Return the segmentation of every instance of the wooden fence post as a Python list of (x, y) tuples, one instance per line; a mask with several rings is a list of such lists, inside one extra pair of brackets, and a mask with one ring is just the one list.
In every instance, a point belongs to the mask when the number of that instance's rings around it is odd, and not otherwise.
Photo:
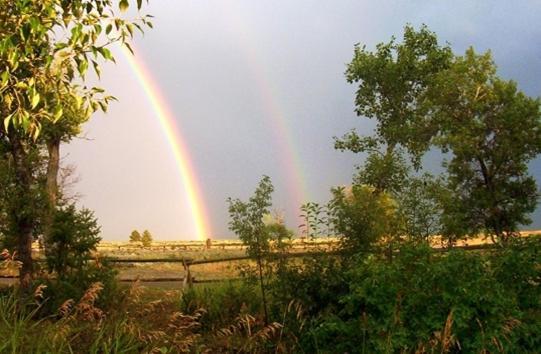
[(192, 288), (193, 284), (193, 280), (191, 274), (189, 266), (189, 263), (184, 260), (183, 261), (184, 273), (183, 284), (183, 288), (189, 287), (187, 288)]

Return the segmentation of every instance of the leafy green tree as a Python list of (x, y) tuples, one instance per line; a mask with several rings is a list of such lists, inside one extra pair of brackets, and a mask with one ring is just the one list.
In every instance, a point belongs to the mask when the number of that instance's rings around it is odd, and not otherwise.
[[(72, 105), (75, 101), (77, 108), (85, 111), (87, 116), (97, 109), (105, 109), (111, 98), (103, 95), (103, 89), (78, 86), (75, 82), (83, 82), (90, 66), (100, 75), (99, 61), (115, 61), (108, 47), (111, 43), (119, 42), (129, 47), (128, 41), (132, 36), (135, 28), (142, 29), (141, 24), (150, 24), (145, 16), (134, 23), (116, 15), (113, 9), (117, 2), (112, 0), (58, 0), (36, 1), (17, 0), (0, 2), (0, 119), (0, 140), (6, 145), (13, 172), (15, 186), (22, 209), (12, 208), (17, 214), (10, 217), (13, 222), (12, 229), (17, 241), (17, 255), (22, 264), (20, 272), (21, 283), (26, 289), (32, 276), (31, 244), (37, 223), (37, 213), (33, 202), (37, 183), (35, 167), (31, 163), (30, 154), (34, 153), (38, 137), (45, 121), (55, 122), (64, 118), (65, 104)], [(128, 8), (128, 0), (119, 0), (118, 5), (122, 12)], [(136, 5), (141, 6), (142, 1), (138, 0)]]
[(333, 197), (330, 203), (330, 217), (336, 231), (341, 238), (341, 248), (347, 253), (363, 253), (374, 250), (376, 246), (387, 244), (399, 235), (400, 227), (396, 202), (388, 193), (375, 193), (374, 187), (363, 185), (354, 185), (348, 188), (339, 187), (332, 190)]
[(300, 209), (302, 214), (300, 216), (303, 220), (303, 224), (299, 225), (303, 236), (312, 239), (319, 236), (324, 235), (329, 235), (328, 219), (326, 206), (313, 202), (309, 202), (302, 205)]
[(151, 234), (148, 230), (144, 230), (140, 240), (142, 242), (143, 246), (147, 247), (151, 246), (153, 239), (153, 238)]
[(446, 163), (448, 174), (448, 186), (452, 193), (451, 203), (456, 206), (454, 213), (458, 219), (462, 219), (469, 233), (484, 232), (497, 240), (505, 241), (517, 231), (519, 224), (529, 224), (528, 214), (536, 208), (539, 193), (534, 178), (528, 174), (528, 162), (541, 152), (541, 101), (527, 96), (518, 90), (515, 82), (502, 80), (496, 74), (496, 67), (490, 53), (476, 54), (471, 47), (464, 55), (455, 57), (450, 67), (440, 73), (434, 83), (429, 95), (432, 114), (438, 124), (439, 134), (434, 143), (452, 156)]
[(43, 145), (47, 155), (44, 159), (46, 160), (45, 185), (45, 189), (48, 204), (42, 216), (43, 232), (43, 239), (46, 253), (48, 245), (53, 220), (61, 193), (59, 186), (58, 178), (60, 170), (60, 147), (61, 143), (67, 143), (74, 137), (80, 134), (82, 124), (86, 122), (90, 117), (90, 112), (87, 111), (73, 99), (72, 95), (66, 94), (63, 106), (63, 118), (55, 122), (45, 120), (42, 124), (41, 133), (38, 142)]
[(399, 215), (405, 235), (414, 240), (428, 241), (431, 236), (441, 233), (442, 229), (442, 218), (443, 209), (441, 205), (441, 181), (428, 174), (418, 177), (412, 177), (405, 181), (406, 184), (402, 190), (397, 196), (398, 210)]
[[(539, 195), (535, 181), (528, 173), (527, 163), (541, 152), (541, 139), (540, 100), (529, 98), (518, 90), (514, 82), (500, 79), (496, 74), (496, 67), (489, 53), (478, 55), (471, 48), (462, 56), (455, 56), (448, 46), (439, 46), (436, 35), (423, 26), (418, 32), (406, 25), (402, 43), (396, 43), (394, 38), (388, 43), (378, 44), (374, 52), (367, 51), (365, 47), (356, 46), (354, 57), (346, 72), (347, 82), (359, 84), (355, 101), (357, 114), (377, 120), (375, 136), (361, 137), (354, 130), (334, 142), (337, 149), (368, 153), (367, 161), (359, 170), (355, 183), (373, 186), (376, 193), (387, 191), (397, 198), (405, 186), (418, 188), (408, 182), (408, 170), (403, 155), (408, 154), (416, 170), (420, 168), (423, 155), (430, 147), (438, 147), (451, 158), (443, 163), (448, 175), (440, 179), (437, 198), (437, 209), (434, 216), (440, 220), (444, 236), (451, 242), (462, 237), (483, 232), (495, 239), (505, 241), (516, 232), (519, 225), (529, 223), (528, 214), (535, 209)], [(409, 204), (411, 198), (402, 201)]]
[(393, 37), (389, 43), (379, 43), (374, 52), (369, 52), (365, 46), (356, 45), (353, 59), (346, 71), (347, 82), (359, 84), (355, 99), (356, 113), (360, 116), (377, 119), (376, 133), (374, 137), (361, 137), (354, 130), (340, 139), (336, 139), (336, 148), (356, 152), (369, 152), (382, 151), (379, 158), (374, 157), (374, 164), (390, 165), (396, 157), (396, 148), (402, 146), (410, 153), (415, 166), (419, 168), (422, 155), (428, 148), (432, 137), (436, 131), (424, 108), (421, 104), (434, 76), (449, 65), (452, 53), (449, 47), (439, 45), (436, 35), (424, 26), (418, 31), (409, 25), (404, 28), (403, 43), (397, 43)]
[(269, 322), (266, 296), (268, 285), (268, 279), (273, 273), (271, 259), (274, 254), (273, 249), (284, 250), (287, 246), (284, 240), (291, 238), (291, 234), (282, 223), (270, 222), (265, 223), (266, 217), (269, 213), (272, 204), (271, 195), (274, 189), (269, 176), (263, 176), (253, 196), (246, 202), (236, 199), (228, 198), (229, 210), (230, 218), (229, 227), (239, 238), (247, 248), (247, 254), (255, 259), (256, 263), (256, 276), (259, 282), (262, 297), (265, 319), (265, 323)]
[(46, 255), (47, 264), (50, 271), (55, 272), (61, 279), (75, 272), (81, 271), (87, 264), (90, 260), (91, 254), (96, 248), (101, 239), (99, 235), (100, 229), (92, 211), (85, 209), (78, 211), (73, 204), (58, 209), (54, 216), (50, 237), (49, 249)]
[(129, 238), (129, 242), (141, 242), (142, 238), (140, 233), (136, 230), (133, 230), (130, 235)]

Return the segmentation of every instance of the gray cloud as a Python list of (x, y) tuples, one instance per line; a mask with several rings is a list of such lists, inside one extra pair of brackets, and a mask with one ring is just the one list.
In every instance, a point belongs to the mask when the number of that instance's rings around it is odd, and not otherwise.
[[(147, 11), (155, 15), (155, 28), (136, 40), (139, 54), (147, 63), (177, 119), (197, 171), (215, 237), (229, 236), (226, 200), (227, 196), (248, 198), (263, 173), (270, 175), (276, 187), (274, 198), (276, 208), (285, 210), (290, 228), (296, 228), (298, 208), (291, 199), (291, 188), (300, 182), (291, 179), (282, 146), (286, 143), (275, 131), (276, 117), (267, 107), (270, 99), (282, 115), (292, 139), (295, 153), (300, 162), (296, 167), (302, 174), (310, 199), (324, 202), (329, 196), (329, 187), (349, 183), (355, 164), (362, 162), (362, 156), (333, 151), (331, 138), (354, 128), (369, 132), (373, 123), (356, 117), (353, 111), (354, 88), (346, 83), (343, 74), (347, 62), (352, 58), (354, 43), (364, 43), (370, 48), (394, 35), (400, 38), (404, 24), (426, 24), (459, 53), (471, 45), (480, 51), (491, 49), (503, 77), (516, 80), (523, 91), (532, 96), (541, 95), (541, 58), (540, 33), (541, 4), (536, 1), (513, 2), (471, 1), (436, 2), (432, 1), (381, 1), (371, 3), (354, 1), (176, 1), (151, 1)], [(81, 203), (95, 210), (103, 227), (103, 237), (110, 239), (126, 239), (133, 228), (148, 228), (160, 239), (189, 238), (194, 232), (189, 206), (169, 147), (147, 100), (123, 60), (118, 65), (107, 67), (101, 84), (120, 99), (105, 117), (97, 114), (85, 129), (92, 141), (77, 141), (66, 148), (67, 160), (76, 163), (82, 179), (77, 188), (84, 196)], [(532, 163), (532, 172), (541, 180), (540, 159)], [(541, 217), (539, 211), (534, 215), (535, 227), (541, 227)]]

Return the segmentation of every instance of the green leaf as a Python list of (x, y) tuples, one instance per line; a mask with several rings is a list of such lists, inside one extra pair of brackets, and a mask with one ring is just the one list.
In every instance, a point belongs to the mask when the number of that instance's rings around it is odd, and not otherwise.
[(8, 130), (9, 124), (14, 114), (15, 113), (12, 113), (8, 115), (4, 120), (4, 127), (6, 133)]
[(95, 72), (99, 79), (100, 77), (101, 79), (101, 70), (99, 65), (96, 61), (92, 60), (93, 67)]
[(132, 48), (128, 42), (124, 42), (125, 47), (129, 50), (132, 55), (134, 55), (134, 52)]
[(107, 111), (108, 106), (106, 102), (100, 101), (99, 100), (99, 105), (101, 109), (105, 114)]
[(57, 105), (54, 110), (53, 117), (54, 118), (53, 121), (55, 123), (60, 119), (63, 113), (63, 110), (61, 106), (59, 105)]
[(111, 52), (108, 48), (102, 47), (98, 49), (99, 51), (106, 60), (114, 60), (113, 56), (112, 56)]
[(140, 10), (142, 5), (142, 0), (137, 0), (137, 6), (138, 10)]
[(78, 70), (81, 76), (84, 76), (88, 68), (88, 61), (86, 59), (82, 59), (79, 63), (78, 68)]
[(0, 89), (4, 88), (7, 84), (9, 79), (9, 72), (6, 70), (0, 74)]
[(38, 124), (34, 126), (33, 125), (33, 130), (32, 137), (34, 141), (37, 140), (37, 139), (39, 135), (41, 130), (41, 126)]
[(107, 36), (111, 31), (112, 29), (112, 24), (108, 24), (106, 27), (105, 33), (106, 33)]
[(35, 92), (34, 93), (31, 99), (31, 105), (32, 109), (33, 109), (38, 105), (40, 101), (40, 97), (39, 93)]
[(128, 9), (129, 5), (128, 0), (121, 0), (119, 3), (119, 8), (121, 12), (124, 12)]

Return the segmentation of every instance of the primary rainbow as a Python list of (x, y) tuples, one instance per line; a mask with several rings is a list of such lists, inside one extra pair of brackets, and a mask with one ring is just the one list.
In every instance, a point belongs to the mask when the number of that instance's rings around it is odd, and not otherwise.
[(133, 56), (124, 46), (122, 49), (124, 56), (144, 91), (158, 119), (162, 129), (170, 146), (187, 195), (187, 198), (192, 214), (198, 240), (205, 240), (211, 236), (210, 231), (210, 226), (207, 220), (203, 199), (198, 185), (194, 167), (191, 162), (189, 155), (189, 151), (184, 142), (179, 128), (176, 122), (174, 114), (169, 109), (165, 99), (161, 93), (141, 58)]

